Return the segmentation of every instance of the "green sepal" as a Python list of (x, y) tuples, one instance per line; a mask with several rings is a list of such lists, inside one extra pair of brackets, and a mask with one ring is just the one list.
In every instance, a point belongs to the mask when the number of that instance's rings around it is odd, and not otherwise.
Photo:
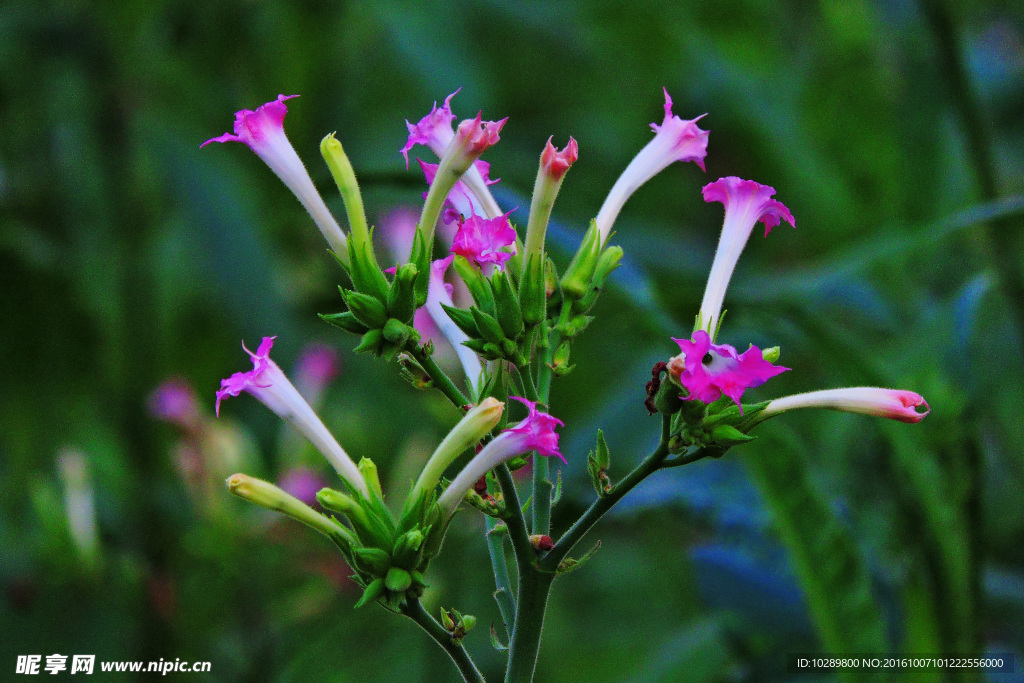
[(428, 241), (418, 226), (415, 232), (411, 251), (410, 260), (417, 270), (414, 287), (414, 294), (415, 308), (419, 308), (426, 303), (431, 273), (433, 246), (433, 234)]
[(353, 555), (361, 569), (375, 576), (384, 576), (388, 571), (391, 566), (391, 559), (388, 553), (380, 548), (372, 547), (361, 547), (353, 550)]
[(612, 487), (607, 471), (610, 466), (610, 453), (602, 431), (598, 430), (596, 449), (588, 455), (588, 471), (591, 477), (595, 489), (599, 496), (604, 496), (610, 493)]
[(361, 335), (366, 332), (369, 328), (357, 319), (355, 315), (350, 311), (331, 314), (318, 314), (321, 319), (330, 324), (340, 328), (348, 332)]
[(501, 326), (495, 318), (481, 310), (480, 308), (474, 306), (469, 309), (480, 333), (480, 337), (486, 341), (496, 344), (500, 344), (505, 338), (504, 332)]
[(565, 337), (572, 338), (579, 334), (594, 320), (594, 316), (578, 315), (559, 326), (559, 330)]
[(711, 439), (713, 443), (724, 448), (727, 448), (752, 441), (757, 438), (739, 431), (734, 425), (722, 424), (717, 426), (712, 430)]
[(546, 306), (548, 315), (556, 315), (561, 305), (562, 299), (557, 268), (554, 262), (551, 258), (546, 258), (544, 265), (544, 290), (547, 301)]
[(393, 592), (404, 593), (412, 584), (412, 579), (408, 571), (397, 567), (391, 567), (387, 572), (385, 579), (385, 585), (388, 590)]
[(383, 502), (383, 494), (376, 465), (369, 457), (362, 457), (357, 466), (358, 469), (370, 490), (374, 494)]
[(487, 280), (477, 268), (463, 256), (456, 255), (452, 263), (458, 275), (462, 278), (474, 299), (476, 306), (490, 315), (495, 315), (495, 304), (494, 295)]
[(573, 311), (577, 313), (585, 313), (593, 307), (604, 288), (609, 276), (619, 265), (624, 254), (622, 248), (618, 246), (612, 246), (604, 250), (599, 258), (587, 292), (583, 297), (573, 302)]
[(506, 337), (510, 339), (517, 339), (524, 330), (524, 321), (520, 307), (520, 302), (507, 273), (499, 270), (493, 274), (490, 280), (491, 289), (494, 294), (496, 317)]
[(408, 569), (415, 568), (418, 562), (418, 552), (424, 541), (424, 534), (418, 529), (413, 529), (398, 537), (396, 540), (392, 550), (392, 557), (395, 565)]
[(561, 288), (564, 296), (573, 299), (581, 298), (588, 292), (601, 252), (601, 240), (600, 233), (595, 220), (592, 220), (576, 253), (561, 280)]
[(387, 297), (386, 307), (388, 315), (392, 318), (407, 324), (411, 322), (416, 308), (415, 287), (419, 268), (411, 262), (398, 267)]
[(457, 326), (471, 338), (478, 338), (481, 336), (472, 313), (469, 311), (452, 306), (441, 304), (443, 309)]
[(372, 230), (370, 230), (371, 239), (360, 244), (354, 239), (348, 240), (348, 246), (350, 258), (349, 273), (356, 291), (375, 297), (382, 305), (387, 299), (389, 285), (376, 260), (372, 247)]
[(385, 340), (399, 347), (404, 347), (406, 343), (410, 338), (413, 330), (406, 324), (395, 318), (389, 318), (382, 328), (382, 334)]
[(363, 336), (359, 345), (354, 348), (354, 353), (372, 353), (376, 355), (380, 355), (385, 341), (381, 329), (369, 329)]
[(547, 311), (546, 299), (545, 262), (541, 254), (531, 254), (527, 260), (519, 288), (519, 298), (523, 322), (527, 325), (537, 325), (545, 319)]
[(342, 290), (342, 295), (350, 311), (357, 320), (371, 329), (383, 327), (387, 320), (387, 315), (383, 301), (368, 294), (349, 290)]
[(354, 608), (357, 609), (377, 599), (384, 593), (385, 587), (384, 579), (376, 578), (365, 588), (362, 597), (355, 603)]
[(564, 340), (559, 345), (552, 356), (552, 361), (549, 365), (554, 375), (559, 376), (564, 376), (570, 373), (574, 367), (568, 364), (570, 353), (570, 344), (569, 340)]

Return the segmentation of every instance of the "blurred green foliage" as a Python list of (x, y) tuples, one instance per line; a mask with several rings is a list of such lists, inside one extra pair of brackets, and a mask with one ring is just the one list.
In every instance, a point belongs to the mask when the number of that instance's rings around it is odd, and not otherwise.
[[(13, 667), (15, 654), (92, 653), (100, 659), (210, 659), (213, 680), (449, 680), (455, 670), (413, 624), (375, 609), (350, 611), (357, 596), (328, 543), (294, 524), (264, 518), (218, 489), (213, 497), (192, 496), (175, 466), (176, 433), (146, 414), (146, 397), (165, 377), (182, 376), (198, 388), (208, 412), (218, 380), (246, 364), (237, 341), (277, 333), (276, 358), (286, 369), (307, 340), (324, 340), (340, 350), (346, 367), (327, 396), (324, 418), (353, 456), (373, 456), (399, 493), (454, 418), (443, 399), (397, 382), (395, 368), (349, 352), (354, 341), (318, 322), (315, 313), (337, 310), (338, 273), (313, 225), (286, 189), (241, 145), (198, 149), (199, 142), (229, 129), (232, 112), (294, 92), (287, 132), (338, 216), (343, 214), (316, 149), (321, 136), (336, 129), (361, 179), (371, 218), (421, 199), (422, 179), (401, 162), (405, 126), (457, 87), (456, 114), (511, 118), (488, 158), (522, 224), (543, 140), (577, 137), (581, 153), (559, 196), (553, 242), (569, 248), (661, 113), (661, 86), (667, 87), (684, 119), (703, 113), (712, 133), (705, 177), (692, 165), (673, 165), (636, 194), (615, 226), (627, 262), (573, 355), (576, 372), (555, 384), (551, 410), (565, 421), (566, 494), (554, 517), (560, 529), (591, 497), (584, 462), (598, 426), (606, 431), (619, 476), (658, 438), (641, 404), (651, 365), (675, 349), (667, 337), (689, 331), (720, 226), (722, 207), (701, 202), (700, 185), (725, 174), (774, 185), (799, 224), (750, 243), (730, 292), (725, 341), (780, 346), (788, 372), (757, 391), (758, 398), (833, 386), (875, 384), (913, 389), (927, 396), (933, 413), (917, 427), (829, 413), (796, 414), (768, 424), (757, 442), (646, 483), (594, 532), (605, 545), (588, 567), (557, 583), (537, 680), (782, 680), (785, 652), (882, 644), (891, 651), (1024, 651), (1024, 455), (1021, 307), (1006, 279), (1020, 278), (1024, 168), (1024, 8), (1002, 0), (971, 0), (948, 14), (974, 103), (956, 94), (932, 16), (911, 0), (707, 3), (373, 2), (57, 3), (9, 0), (0, 9), (0, 346), (8, 359), (0, 386), (0, 667)], [(490, 678), (499, 679), (503, 658), (487, 643), (486, 626), (498, 618), (479, 515), (462, 513), (430, 575), (429, 603), (476, 614), (482, 626), (466, 642)], [(276, 419), (253, 400), (231, 400), (221, 421), (250, 473), (272, 478), (297, 461), (320, 464), (310, 453), (280, 448)], [(96, 498), (101, 553), (95, 564), (79, 554), (68, 530), (55, 456), (67, 445), (86, 453)], [(997, 199), (981, 185), (973, 147), (988, 144)]]

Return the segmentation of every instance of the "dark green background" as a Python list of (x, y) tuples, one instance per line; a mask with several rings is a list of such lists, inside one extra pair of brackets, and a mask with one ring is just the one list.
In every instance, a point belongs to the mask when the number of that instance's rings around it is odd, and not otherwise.
[[(574, 353), (575, 372), (555, 385), (551, 411), (564, 420), (565, 496), (554, 518), (560, 529), (592, 496), (583, 465), (597, 427), (605, 428), (619, 476), (656, 440), (657, 426), (641, 407), (651, 364), (675, 351), (668, 337), (690, 331), (721, 223), (721, 207), (701, 202), (701, 185), (734, 174), (773, 185), (798, 222), (751, 241), (731, 289), (723, 340), (780, 347), (789, 372), (750, 394), (757, 399), (830, 386), (874, 384), (920, 391), (933, 413), (917, 427), (830, 413), (796, 414), (766, 424), (757, 443), (647, 482), (597, 529), (604, 546), (592, 563), (556, 586), (537, 680), (785, 680), (784, 653), (883, 641), (890, 652), (1024, 651), (1024, 450), (1021, 325), (1024, 187), (1024, 11), (1018, 3), (913, 1), (736, 3), (330, 2), (93, 3), (8, 0), (0, 9), (0, 439), (0, 671), (12, 675), (16, 654), (93, 653), (100, 659), (212, 660), (213, 680), (449, 680), (455, 669), (413, 625), (376, 608), (352, 611), (357, 593), (324, 576), (341, 573), (325, 541), (283, 521), (266, 534), (262, 518), (223, 491), (225, 513), (216, 523), (188, 497), (171, 461), (175, 432), (147, 416), (144, 398), (162, 379), (177, 374), (193, 382), (210, 412), (218, 380), (247, 364), (237, 342), (277, 333), (276, 360), (288, 369), (305, 341), (334, 344), (346, 367), (329, 394), (324, 418), (354, 457), (371, 456), (389, 477), (431, 448), (455, 418), (440, 396), (420, 394), (398, 381), (395, 367), (350, 352), (355, 340), (318, 322), (315, 313), (339, 310), (338, 273), (309, 217), (259, 160), (241, 145), (197, 147), (230, 127), (233, 112), (293, 92), (286, 130), (338, 217), (344, 214), (316, 149), (322, 135), (337, 130), (361, 179), (371, 221), (396, 204), (419, 202), (423, 179), (401, 162), (405, 125), (457, 87), (456, 114), (511, 118), (488, 154), (503, 202), (524, 223), (539, 152), (548, 136), (577, 138), (581, 152), (556, 205), (558, 264), (660, 116), (664, 85), (684, 119), (703, 113), (711, 133), (706, 175), (692, 164), (673, 165), (636, 193), (615, 227), (627, 260)], [(477, 614), (481, 625), (466, 641), (490, 679), (500, 679), (501, 659), (485, 633), (497, 616), (479, 515), (461, 514), (431, 575), (427, 602)], [(103, 544), (99, 567), (83, 566), (67, 534), (54, 458), (65, 445), (79, 446), (90, 458)], [(224, 417), (254, 435), (251, 473), (272, 478), (297, 455), (276, 452), (278, 422), (246, 396), (226, 403)]]

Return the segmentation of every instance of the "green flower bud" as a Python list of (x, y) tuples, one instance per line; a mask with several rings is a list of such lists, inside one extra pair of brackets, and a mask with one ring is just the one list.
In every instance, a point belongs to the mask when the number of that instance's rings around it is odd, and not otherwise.
[(504, 332), (496, 319), (474, 306), (470, 310), (482, 338), (486, 341), (496, 344), (500, 344), (505, 337)]
[(349, 309), (356, 319), (371, 329), (383, 327), (387, 320), (386, 310), (382, 301), (368, 294), (347, 290), (342, 290), (342, 294)]
[(496, 317), (506, 337), (510, 339), (516, 339), (524, 330), (524, 322), (520, 308), (520, 302), (506, 272), (498, 271), (489, 279), (495, 300)]
[(270, 483), (240, 473), (231, 476), (227, 481), (228, 488), (234, 495), (271, 510), (281, 513), (326, 535), (344, 548), (359, 544), (349, 531), (327, 517), (317, 512), (296, 498)]
[(474, 299), (476, 306), (490, 315), (494, 315), (496, 311), (494, 295), (488, 282), (477, 268), (463, 256), (456, 256), (453, 261), (453, 265), (458, 275), (462, 278)]
[(371, 492), (383, 499), (383, 494), (376, 465), (370, 458), (362, 457), (358, 464), (358, 468), (369, 488)]
[(781, 354), (781, 350), (779, 346), (772, 346), (774, 347), (767, 348), (762, 351), (762, 355), (764, 360), (771, 363), (775, 363), (778, 361)]
[(412, 579), (408, 571), (397, 567), (391, 567), (388, 571), (385, 580), (385, 586), (390, 591), (404, 593), (412, 584)]
[(717, 445), (727, 448), (737, 445), (753, 441), (756, 437), (745, 434), (731, 425), (723, 424), (715, 427), (711, 434), (711, 440)]
[(382, 351), (385, 340), (381, 329), (369, 329), (363, 336), (359, 345), (355, 346), (354, 353), (372, 353), (375, 355), (380, 355)]
[(411, 322), (416, 308), (415, 293), (414, 288), (418, 273), (417, 265), (408, 263), (397, 268), (394, 279), (389, 290), (386, 305), (387, 312), (393, 318), (407, 324)]
[(384, 579), (377, 578), (372, 581), (364, 590), (362, 597), (355, 603), (354, 608), (359, 608), (379, 598), (384, 593), (385, 587)]
[(582, 298), (586, 293), (591, 283), (601, 251), (601, 237), (595, 221), (591, 221), (590, 226), (584, 236), (579, 248), (561, 280), (561, 288), (565, 296), (574, 299)]
[(520, 284), (519, 297), (521, 305), (523, 322), (528, 325), (537, 325), (546, 318), (546, 301), (544, 265), (543, 255), (534, 254), (529, 256)]
[(361, 569), (376, 576), (384, 576), (389, 570), (391, 566), (391, 559), (387, 552), (379, 548), (363, 547), (354, 549), (353, 554)]
[(382, 329), (383, 338), (399, 347), (403, 347), (410, 337), (411, 330), (409, 326), (394, 318), (389, 318)]
[(467, 614), (463, 616), (462, 622), (463, 630), (467, 633), (473, 629), (477, 623), (477, 618), (473, 615)]

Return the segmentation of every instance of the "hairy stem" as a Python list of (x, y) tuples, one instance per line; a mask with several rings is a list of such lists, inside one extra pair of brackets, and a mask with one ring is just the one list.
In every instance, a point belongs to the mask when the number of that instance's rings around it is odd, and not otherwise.
[(484, 679), (463, 646), (453, 640), (449, 632), (428, 613), (417, 599), (409, 599), (401, 608), (402, 613), (418, 624), (450, 657), (458, 669), (463, 679), (468, 683), (484, 683)]
[(462, 408), (468, 405), (469, 401), (455, 385), (450, 378), (433, 360), (431, 356), (425, 353), (422, 347), (416, 344), (409, 345), (409, 350), (415, 359), (424, 369), (433, 381), (435, 386), (458, 407)]
[(505, 556), (503, 532), (499, 525), (499, 521), (490, 516), (485, 516), (486, 531), (486, 539), (496, 585), (495, 597), (507, 634), (511, 634), (516, 615), (516, 609), (512, 587)]

